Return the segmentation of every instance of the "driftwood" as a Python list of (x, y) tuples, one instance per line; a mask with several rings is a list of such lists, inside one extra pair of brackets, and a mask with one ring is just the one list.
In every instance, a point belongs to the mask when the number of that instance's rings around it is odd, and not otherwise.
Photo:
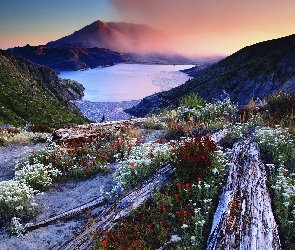
[(232, 164), (229, 170), (226, 184), (223, 189), (223, 192), (220, 198), (219, 204), (214, 216), (213, 224), (210, 235), (207, 242), (207, 249), (243, 249), (256, 250), (281, 249), (277, 226), (272, 212), (271, 201), (266, 183), (267, 176), (264, 164), (261, 162), (258, 144), (250, 136), (248, 139), (236, 143), (233, 148), (232, 159)]
[(116, 225), (118, 219), (122, 218), (128, 215), (133, 210), (137, 208), (151, 197), (152, 197), (154, 191), (168, 181), (173, 172), (172, 168), (168, 164), (160, 169), (138, 187), (134, 189), (126, 195), (115, 204), (110, 207), (100, 216), (93, 219), (92, 226), (88, 228), (74, 239), (70, 242), (65, 244), (58, 249), (62, 250), (87, 249), (91, 246), (90, 237), (94, 231), (108, 231)]
[(95, 141), (98, 137), (106, 137), (110, 135), (115, 132), (119, 131), (127, 127), (138, 126), (142, 124), (147, 120), (144, 118), (139, 118), (137, 119), (117, 121), (98, 123), (94, 123), (81, 125), (77, 125), (73, 127), (69, 128), (62, 128), (56, 129), (53, 133), (53, 138), (57, 144), (65, 148), (79, 147), (83, 145), (84, 143), (89, 142)]
[(106, 198), (101, 196), (87, 203), (80, 206), (64, 212), (60, 214), (42, 221), (38, 222), (34, 224), (31, 223), (26, 225), (25, 227), (26, 231), (30, 231), (50, 224), (51, 223), (61, 219), (67, 219), (75, 216), (89, 209), (93, 208), (97, 206), (103, 205), (107, 200)]

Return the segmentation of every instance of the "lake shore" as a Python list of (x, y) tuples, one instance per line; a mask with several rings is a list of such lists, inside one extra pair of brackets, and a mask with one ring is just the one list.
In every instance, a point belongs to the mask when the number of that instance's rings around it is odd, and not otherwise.
[(136, 105), (141, 101), (139, 100), (126, 101), (118, 102), (93, 102), (82, 100), (73, 101), (73, 103), (80, 109), (84, 116), (91, 120), (92, 121), (97, 122), (101, 122), (104, 118), (104, 121), (110, 121), (127, 120), (133, 118), (130, 114), (129, 114), (123, 111), (126, 109), (131, 108)]

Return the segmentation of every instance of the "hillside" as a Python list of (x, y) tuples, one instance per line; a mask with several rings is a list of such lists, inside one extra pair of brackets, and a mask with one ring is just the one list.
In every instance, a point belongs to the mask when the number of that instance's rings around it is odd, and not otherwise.
[(15, 47), (8, 50), (14, 53), (22, 56), (40, 65), (44, 65), (54, 70), (80, 70), (99, 67), (100, 66), (108, 66), (112, 65), (126, 61), (123, 55), (117, 52), (114, 52), (107, 49), (101, 48), (84, 48), (76, 47), (71, 49), (59, 48), (54, 48), (47, 46), (42, 45), (36, 46), (30, 46), (29, 45), (22, 47)]
[(78, 46), (88, 48), (96, 47), (109, 49), (115, 51), (132, 53), (153, 52), (162, 52), (165, 47), (166, 40), (166, 36), (159, 31), (152, 28), (146, 25), (135, 24), (122, 22), (118, 23), (111, 22), (107, 23), (98, 20), (69, 35), (54, 41), (47, 43), (47, 46), (59, 48), (73, 48)]
[(179, 87), (144, 98), (140, 104), (132, 109), (128, 110), (130, 114), (138, 116), (145, 115), (153, 111), (157, 111), (175, 105), (180, 98), (185, 95), (192, 92), (198, 93), (208, 101), (221, 96), (224, 90), (229, 94), (233, 102), (241, 104), (247, 104), (251, 98), (263, 98), (268, 95), (282, 91), (289, 93), (295, 91), (295, 34), (289, 36), (259, 43), (244, 48), (229, 56), (210, 67), (199, 71), (195, 69), (186, 72), (195, 77)]
[[(7, 153), (5, 164), (1, 164), (0, 198), (0, 240), (2, 249), (110, 249), (162, 249), (218, 249), (223, 249), (226, 243), (228, 249), (281, 249), (292, 250), (295, 246), (295, 212), (294, 151), (295, 147), (293, 111), (291, 119), (274, 119), (272, 111), (255, 113), (256, 108), (240, 113), (238, 107), (229, 101), (194, 105), (196, 99), (190, 98), (178, 109), (147, 118), (124, 121), (92, 123), (54, 130), (53, 134), (42, 135), (48, 138), (48, 146), (17, 163), (14, 168), (15, 172), (9, 171), (16, 154), (11, 154), (9, 143), (18, 139), (33, 138), (32, 133), (20, 130), (8, 137), (8, 130), (1, 130), (0, 137), (4, 142), (0, 150), (0, 156)], [(283, 95), (277, 95), (271, 102), (276, 103), (283, 99)], [(281, 104), (276, 111), (283, 113), (285, 109)], [(29, 190), (26, 196), (22, 190)], [(43, 193), (34, 195), (38, 191)]]
[(9, 123), (15, 125), (36, 124), (43, 124), (54, 127), (62, 125), (89, 122), (80, 112), (76, 106), (69, 101), (79, 99), (83, 96), (83, 86), (75, 81), (69, 80), (63, 80), (59, 78), (54, 71), (44, 66), (38, 67), (31, 62), (19, 56), (14, 55), (8, 52), (0, 50), (0, 93), (1, 97), (0, 102), (0, 125)]

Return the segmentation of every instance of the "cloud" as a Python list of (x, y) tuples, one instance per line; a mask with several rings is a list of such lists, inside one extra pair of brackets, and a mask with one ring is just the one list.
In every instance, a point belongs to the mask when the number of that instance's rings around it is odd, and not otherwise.
[(219, 53), (231, 53), (244, 46), (253, 44), (262, 40), (269, 39), (291, 34), (295, 23), (294, 11), (295, 9), (295, 1), (291, 0), (232, 0), (136, 0), (109, 0), (116, 10), (118, 15), (122, 20), (139, 23), (144, 23), (163, 31), (174, 38), (175, 47), (183, 47), (183, 51), (188, 50), (198, 53)]

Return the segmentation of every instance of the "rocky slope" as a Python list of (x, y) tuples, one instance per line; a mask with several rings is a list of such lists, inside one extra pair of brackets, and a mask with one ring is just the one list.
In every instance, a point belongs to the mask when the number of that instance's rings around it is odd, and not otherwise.
[(83, 96), (84, 87), (80, 84), (71, 80), (63, 80), (59, 78), (54, 71), (44, 66), (38, 67), (31, 62), (19, 56), (0, 50), (0, 93), (1, 97), (0, 102), (0, 125), (9, 123), (14, 125), (37, 124), (45, 124), (53, 127), (67, 124), (82, 123), (88, 121), (74, 104), (69, 101), (79, 99)]
[(218, 99), (222, 95), (224, 90), (230, 95), (232, 101), (241, 104), (247, 104), (251, 98), (255, 98), (259, 97), (261, 99), (270, 94), (276, 93), (280, 91), (291, 92), (295, 91), (295, 34), (289, 36), (259, 43), (244, 48), (213, 65), (205, 69), (193, 69), (186, 72), (191, 74), (195, 78), (188, 80), (185, 84), (165, 92), (161, 92), (143, 99), (141, 103), (136, 107), (127, 111), (131, 114), (138, 116), (143, 116), (153, 111), (157, 111), (175, 105), (180, 98), (185, 95), (192, 92), (198, 93), (207, 100)]
[(86, 48), (76, 47), (71, 49), (59, 48), (54, 48), (47, 46), (42, 45), (36, 46), (30, 46), (29, 45), (22, 47), (15, 47), (8, 50), (14, 53), (22, 56), (40, 65), (44, 65), (54, 70), (80, 70), (99, 67), (100, 66), (106, 66), (113, 65), (117, 63), (125, 62), (126, 60), (122, 54), (115, 52), (102, 48)]

